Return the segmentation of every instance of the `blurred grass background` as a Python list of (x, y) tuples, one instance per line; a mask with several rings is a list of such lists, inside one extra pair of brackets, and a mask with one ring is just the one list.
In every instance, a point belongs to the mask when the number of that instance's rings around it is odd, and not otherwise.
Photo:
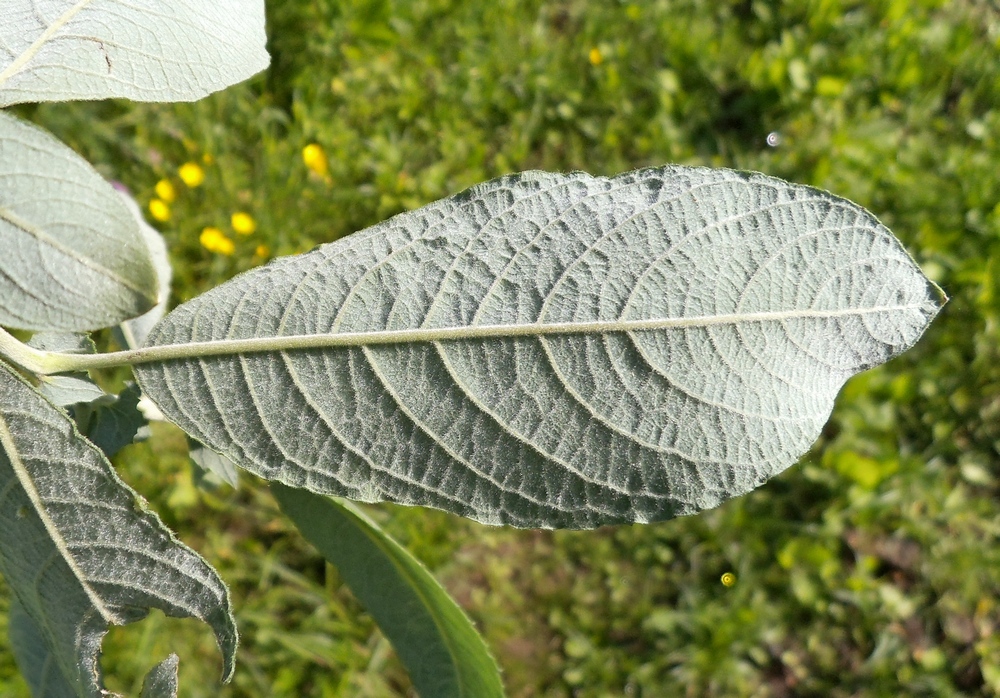
[[(995, 2), (796, 0), (589, 2), (585, 0), (462, 2), (457, 0), (270, 1), (268, 15), (272, 67), (263, 75), (195, 104), (151, 105), (111, 102), (23, 106), (15, 111), (51, 130), (132, 192), (158, 220), (176, 265), (175, 301), (182, 301), (272, 257), (303, 251), (505, 172), (536, 168), (607, 174), (668, 162), (752, 169), (828, 189), (876, 212), (952, 299), (915, 350), (848, 383), (822, 439), (801, 463), (756, 492), (697, 517), (651, 525), (556, 533), (491, 529), (438, 512), (385, 506), (371, 509), (384, 525), (435, 571), (477, 622), (497, 654), (511, 696), (996, 696), (1000, 692), (1000, 9)], [(265, 488), (245, 475), (239, 491), (198, 489), (181, 434), (164, 425), (155, 440), (128, 448), (116, 465), (186, 542), (207, 557), (231, 586), (243, 638), (235, 682), (218, 689), (219, 657), (204, 626), (158, 616), (108, 635), (104, 663), (111, 687), (136, 696), (143, 671), (173, 650), (181, 654), (181, 696), (399, 696), (413, 694), (404, 670), (356, 600), (279, 515)], [(0, 696), (28, 695), (15, 669), (0, 626)]]

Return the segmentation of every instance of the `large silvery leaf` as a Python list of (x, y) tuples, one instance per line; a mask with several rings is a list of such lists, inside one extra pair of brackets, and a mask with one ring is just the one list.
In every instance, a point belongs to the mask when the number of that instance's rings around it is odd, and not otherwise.
[[(29, 665), (36, 666), (32, 657), (45, 660), (37, 666), (50, 682), (55, 668), (79, 696), (104, 696), (98, 660), (101, 641), (110, 624), (121, 625), (141, 619), (154, 607), (172, 616), (199, 618), (212, 626), (224, 655), (225, 677), (231, 676), (237, 636), (227, 589), (213, 569), (194, 552), (177, 541), (154, 514), (143, 507), (136, 494), (120, 480), (99, 450), (80, 436), (71, 420), (37, 393), (19, 376), (0, 362), (0, 570), (33, 624), (23, 635)], [(42, 638), (49, 654), (40, 651), (37, 638)]]
[(131, 3), (120, 0), (5, 0), (0, 25), (0, 106), (26, 102), (119, 97), (142, 101), (192, 101), (243, 80), (264, 69), (269, 60), (265, 47), (264, 0), (216, 0), (207, 3), (196, 0), (139, 0)]
[(0, 113), (0, 251), (0, 325), (24, 329), (78, 331), (109, 326), (144, 313), (157, 302), (158, 283), (146, 244), (141, 239), (138, 224), (117, 192), (82, 158), (47, 133), (13, 117)]
[(169, 418), (204, 443), (266, 479), (364, 501), (387, 500), (438, 507), (488, 523), (546, 527), (590, 527), (609, 523), (653, 521), (695, 512), (751, 490), (796, 461), (816, 439), (846, 378), (904, 351), (917, 340), (944, 300), (889, 231), (861, 207), (824, 192), (752, 173), (667, 166), (605, 179), (582, 174), (527, 173), (495, 180), (313, 251), (249, 272), (174, 310), (151, 333), (147, 346), (211, 342), (203, 347), (154, 347), (147, 359), (201, 352), (203, 358), (156, 361), (137, 367), (141, 386)]

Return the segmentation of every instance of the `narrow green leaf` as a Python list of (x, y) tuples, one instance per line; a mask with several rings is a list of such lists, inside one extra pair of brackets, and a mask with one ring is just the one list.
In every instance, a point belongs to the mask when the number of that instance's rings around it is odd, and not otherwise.
[(945, 300), (892, 234), (863, 208), (828, 193), (754, 173), (670, 166), (607, 178), (532, 172), (500, 178), (317, 249), (246, 273), (175, 309), (158, 324), (134, 358), (139, 384), (166, 416), (200, 441), (262, 477), (321, 493), (437, 507), (491, 524), (585, 528), (614, 523), (657, 521), (710, 508), (760, 485), (795, 462), (817, 438), (846, 379), (900, 353), (915, 343)]
[(142, 619), (153, 607), (171, 616), (200, 618), (212, 627), (224, 656), (224, 678), (232, 675), (237, 634), (227, 588), (210, 565), (179, 541), (118, 477), (102, 453), (78, 433), (72, 420), (40, 395), (20, 376), (0, 361), (0, 571), (34, 623), (64, 679), (80, 697), (104, 696), (98, 660), (101, 643), (109, 624), (122, 625)]
[(176, 698), (178, 690), (178, 675), (179, 657), (174, 653), (152, 668), (145, 678), (139, 698)]
[(8, 634), (15, 659), (22, 675), (31, 689), (33, 698), (76, 698), (77, 694), (73, 687), (65, 679), (40, 628), (28, 614), (15, 595), (10, 601)]
[(0, 106), (28, 102), (120, 97), (141, 101), (192, 101), (243, 80), (264, 69), (269, 61), (265, 47), (264, 0), (176, 0), (154, 3), (101, 2), (97, 0), (51, 0), (39, 6), (38, 0), (5, 0), (0, 19), (0, 83)]
[(15, 118), (0, 112), (0, 251), (0, 325), (23, 329), (77, 331), (111, 326), (146, 312), (157, 302), (157, 280), (147, 248), (140, 237), (138, 225), (115, 190), (85, 161), (46, 132)]
[(497, 665), (469, 619), (424, 566), (354, 506), (301, 490), (273, 483), (272, 490), (281, 507), (312, 544), (334, 565), (357, 598), (364, 604), (407, 668), (417, 692), (426, 698), (487, 698), (503, 696), (503, 689)]

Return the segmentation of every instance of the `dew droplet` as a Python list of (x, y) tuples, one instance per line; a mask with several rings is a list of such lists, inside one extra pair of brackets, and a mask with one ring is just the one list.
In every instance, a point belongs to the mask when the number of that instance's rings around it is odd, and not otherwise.
[(776, 131), (772, 131), (767, 135), (766, 140), (767, 145), (771, 147), (776, 147), (780, 145), (782, 140), (781, 134)]

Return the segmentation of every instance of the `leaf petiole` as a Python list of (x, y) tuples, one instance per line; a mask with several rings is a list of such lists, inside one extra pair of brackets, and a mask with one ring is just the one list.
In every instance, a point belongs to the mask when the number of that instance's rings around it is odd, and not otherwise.
[(60, 370), (52, 370), (50, 364), (51, 353), (35, 349), (21, 342), (0, 327), (0, 358), (5, 358), (10, 362), (30, 372), (40, 375), (58, 372)]

